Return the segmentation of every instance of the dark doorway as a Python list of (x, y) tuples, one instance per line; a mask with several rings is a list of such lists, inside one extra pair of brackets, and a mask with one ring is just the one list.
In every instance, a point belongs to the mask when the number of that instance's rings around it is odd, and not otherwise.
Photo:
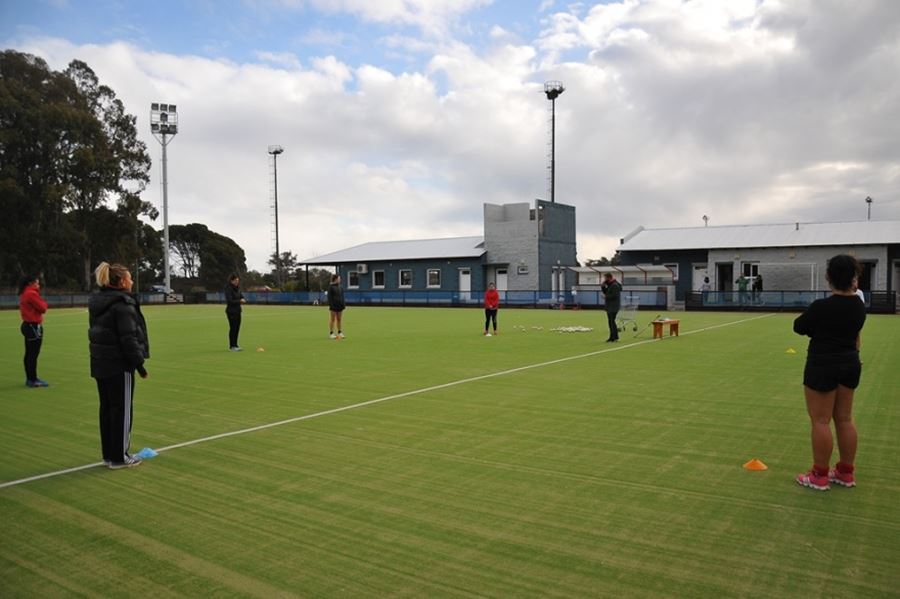
[(733, 284), (732, 282), (734, 277), (733, 273), (734, 267), (733, 263), (716, 263), (716, 270), (717, 275), (716, 280), (716, 287), (717, 291), (733, 291)]
[(858, 288), (864, 291), (872, 291), (872, 275), (876, 264), (873, 262), (861, 262), (861, 273), (858, 280)]

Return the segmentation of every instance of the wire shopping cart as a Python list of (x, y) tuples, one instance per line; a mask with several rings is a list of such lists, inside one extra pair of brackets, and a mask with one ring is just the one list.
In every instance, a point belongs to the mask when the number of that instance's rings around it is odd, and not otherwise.
[(635, 295), (623, 296), (623, 302), (616, 319), (616, 323), (618, 331), (624, 331), (631, 325), (633, 331), (637, 331), (638, 327), (636, 316), (639, 305), (639, 296)]

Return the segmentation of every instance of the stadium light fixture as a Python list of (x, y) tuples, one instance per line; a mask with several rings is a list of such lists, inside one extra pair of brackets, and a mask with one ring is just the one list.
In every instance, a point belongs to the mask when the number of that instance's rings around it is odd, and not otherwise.
[(167, 145), (178, 132), (178, 119), (177, 106), (173, 104), (151, 102), (150, 124), (152, 133), (162, 146), (162, 181), (163, 203), (164, 253), (164, 282), (167, 294), (171, 293), (170, 276), (168, 214), (167, 183)]
[(550, 199), (551, 203), (555, 203), (555, 101), (557, 97), (563, 93), (565, 89), (562, 83), (558, 81), (549, 81), (544, 83), (544, 89), (547, 99), (551, 101), (551, 145), (550, 168)]
[(272, 156), (273, 160), (274, 183), (273, 194), (274, 225), (275, 241), (275, 259), (276, 277), (278, 284), (280, 290), (283, 286), (279, 238), (278, 205), (277, 164), (277, 157), (284, 151), (282, 146), (278, 145), (270, 145), (268, 148), (268, 154)]

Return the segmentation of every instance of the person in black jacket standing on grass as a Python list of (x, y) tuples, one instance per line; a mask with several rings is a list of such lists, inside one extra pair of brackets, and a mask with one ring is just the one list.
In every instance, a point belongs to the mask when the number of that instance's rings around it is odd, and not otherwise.
[(238, 344), (238, 339), (241, 323), (242, 304), (246, 302), (239, 287), (240, 281), (239, 275), (235, 273), (229, 277), (228, 283), (225, 287), (224, 292), (226, 304), (226, 314), (229, 324), (229, 347), (230, 351), (242, 351)]
[(617, 342), (619, 338), (616, 322), (617, 315), (620, 309), (620, 301), (622, 288), (621, 284), (617, 281), (611, 273), (605, 273), (601, 289), (604, 295), (605, 301), (605, 307), (607, 315), (609, 332), (609, 337), (605, 342)]
[[(331, 283), (328, 292), (329, 311), (330, 311), (329, 327), (330, 331), (329, 336), (332, 339), (343, 339), (344, 335), (342, 329), (342, 313), (345, 308), (345, 303), (343, 290), (341, 286), (341, 278), (339, 274), (334, 274), (331, 279)], [(335, 325), (337, 329), (337, 333), (335, 335)]]
[(133, 284), (129, 270), (121, 265), (102, 262), (95, 271), (95, 278), (100, 290), (90, 297), (88, 306), (90, 327), (89, 331), (91, 376), (96, 379), (100, 402), (99, 415), (102, 453), (104, 462), (111, 470), (140, 465), (140, 458), (129, 454), (130, 439), (133, 411), (134, 374), (136, 370), (142, 379), (148, 376), (143, 362), (149, 358), (149, 345), (145, 321), (136, 298), (131, 292)]

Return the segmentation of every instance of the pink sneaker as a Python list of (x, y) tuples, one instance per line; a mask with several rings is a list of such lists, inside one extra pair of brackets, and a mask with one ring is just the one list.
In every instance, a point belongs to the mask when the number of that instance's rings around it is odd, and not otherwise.
[(828, 477), (829, 481), (838, 485), (846, 487), (855, 487), (855, 478), (853, 472), (843, 472), (835, 468), (829, 470)]
[(798, 484), (816, 490), (825, 491), (829, 490), (829, 476), (817, 474), (813, 469), (805, 473), (798, 474), (795, 479)]

